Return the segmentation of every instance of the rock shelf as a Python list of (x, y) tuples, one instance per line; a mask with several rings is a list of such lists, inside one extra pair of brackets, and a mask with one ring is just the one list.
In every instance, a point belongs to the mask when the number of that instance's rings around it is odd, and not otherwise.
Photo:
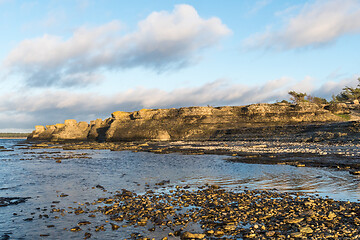
[(45, 142), (32, 144), (29, 148), (58, 148), (66, 150), (93, 149), (107, 149), (113, 151), (141, 151), (159, 154), (177, 153), (184, 154), (217, 154), (229, 156), (227, 160), (232, 161), (248, 163), (271, 164), (285, 164), (297, 166), (327, 167), (348, 170), (354, 173), (360, 170), (360, 143), (318, 143), (296, 142), (268, 141), (263, 141), (182, 141), (166, 142), (162, 141), (158, 142), (154, 141), (144, 142), (145, 141), (135, 142), (107, 142), (103, 143), (93, 142)]

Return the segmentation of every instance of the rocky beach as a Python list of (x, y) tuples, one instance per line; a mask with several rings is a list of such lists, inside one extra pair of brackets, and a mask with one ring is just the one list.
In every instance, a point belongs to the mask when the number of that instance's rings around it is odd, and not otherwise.
[[(67, 120), (62, 124), (38, 126), (25, 143), (19, 142), (14, 148), (2, 147), (1, 151), (25, 163), (38, 162), (37, 166), (44, 169), (57, 190), (53, 189), (44, 197), (31, 195), (2, 197), (0, 201), (2, 209), (12, 207), (14, 212), (10, 218), (19, 224), (19, 215), (25, 224), (36, 224), (43, 227), (39, 233), (28, 232), (26, 236), (57, 239), (61, 231), (65, 236), (77, 239), (100, 239), (104, 238), (137, 239), (359, 239), (360, 210), (359, 197), (353, 197), (350, 202), (340, 196), (338, 201), (326, 196), (336, 189), (341, 196), (344, 181), (349, 181), (354, 196), (359, 183), (356, 175), (360, 174), (360, 125), (357, 121), (358, 106), (353, 104), (329, 107), (308, 103), (294, 104), (278, 103), (274, 104), (259, 104), (237, 107), (199, 107), (171, 109), (142, 110), (130, 113), (114, 112), (110, 118), (103, 120), (99, 119), (89, 123)], [(11, 239), (16, 233), (10, 230), (2, 233), (2, 239)], [(22, 206), (30, 203), (34, 209), (16, 211), (15, 206)], [(63, 185), (57, 180), (53, 183), (53, 176), (72, 183)], [(320, 186), (324, 186), (324, 191), (319, 195), (316, 190)], [(266, 172), (257, 172), (257, 165)], [(136, 163), (131, 159), (142, 156)], [(118, 156), (129, 156), (121, 160)], [(231, 173), (235, 168), (239, 173)], [(95, 161), (97, 155), (102, 158)]]
[[(344, 202), (310, 197), (304, 194), (291, 194), (272, 191), (265, 191), (247, 190), (239, 192), (234, 192), (222, 190), (216, 185), (207, 185), (191, 190), (187, 190), (188, 187), (175, 186), (175, 190), (171, 190), (167, 193), (157, 193), (150, 191), (140, 195), (124, 189), (107, 198), (100, 198), (91, 203), (87, 202), (77, 208), (69, 210), (54, 207), (51, 211), (60, 218), (62, 214), (71, 214), (82, 215), (87, 219), (79, 222), (69, 230), (73, 232), (84, 232), (84, 239), (91, 238), (93, 234), (87, 231), (97, 213), (106, 215), (104, 223), (94, 227), (96, 232), (103, 231), (120, 231), (125, 228), (133, 226), (145, 229), (145, 234), (131, 233), (130, 239), (152, 240), (156, 230), (162, 232), (160, 239), (288, 239), (336, 239), (347, 238), (356, 239), (360, 237), (359, 227), (360, 223), (360, 205), (356, 203)], [(163, 185), (168, 183), (161, 182), (157, 185)]]

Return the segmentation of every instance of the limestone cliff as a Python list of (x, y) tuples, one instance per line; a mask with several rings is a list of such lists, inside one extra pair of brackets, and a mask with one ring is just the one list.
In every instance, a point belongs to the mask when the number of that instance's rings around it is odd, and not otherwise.
[(28, 140), (50, 140), (54, 141), (75, 140), (121, 141), (154, 140), (166, 141), (169, 140), (206, 140), (213, 139), (227, 131), (241, 132), (241, 129), (259, 129), (259, 127), (269, 127), (291, 125), (301, 125), (305, 124), (343, 121), (343, 119), (333, 114), (328, 110), (315, 104), (307, 103), (302, 103), (295, 105), (284, 103), (277, 103), (273, 104), (256, 104), (244, 106), (204, 107), (194, 107), (162, 109), (143, 109), (139, 111), (131, 112), (123, 112), (119, 111), (112, 113), (110, 118), (104, 120), (98, 119), (89, 123), (83, 122), (78, 123), (74, 120), (66, 120), (64, 124), (58, 124), (47, 126), (36, 126), (34, 132), (29, 136)]

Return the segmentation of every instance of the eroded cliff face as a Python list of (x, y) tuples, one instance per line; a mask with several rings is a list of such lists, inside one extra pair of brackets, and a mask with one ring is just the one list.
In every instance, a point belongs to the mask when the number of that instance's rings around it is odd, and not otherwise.
[(256, 104), (245, 106), (203, 107), (194, 107), (163, 109), (143, 109), (139, 111), (131, 112), (114, 112), (110, 118), (104, 120), (98, 119), (89, 123), (83, 122), (78, 123), (74, 120), (66, 120), (64, 124), (59, 124), (47, 126), (36, 126), (35, 129), (28, 139), (33, 140), (50, 140), (54, 141), (73, 140), (121, 141), (154, 140), (160, 141), (177, 140), (207, 140), (216, 138), (216, 135), (222, 132), (253, 128), (302, 124), (308, 124), (316, 122), (331, 122), (342, 121), (343, 119), (333, 114), (329, 111), (315, 104), (307, 103), (303, 103), (295, 105), (283, 103), (278, 103), (274, 104)]

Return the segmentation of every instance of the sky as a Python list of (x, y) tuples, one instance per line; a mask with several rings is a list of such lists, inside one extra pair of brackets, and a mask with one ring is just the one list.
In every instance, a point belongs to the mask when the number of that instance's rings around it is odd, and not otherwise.
[(163, 108), (197, 106), (247, 105), (253, 103), (271, 103), (289, 98), (288, 91), (293, 90), (329, 99), (340, 92), (343, 87), (357, 85), (360, 72), (360, 0), (209, 0), (135, 0), (97, 0), (0, 0), (0, 132), (31, 132), (35, 125), (48, 125), (62, 122), (66, 119), (88, 122), (98, 118), (106, 119), (115, 111), (135, 111), (144, 108)]

